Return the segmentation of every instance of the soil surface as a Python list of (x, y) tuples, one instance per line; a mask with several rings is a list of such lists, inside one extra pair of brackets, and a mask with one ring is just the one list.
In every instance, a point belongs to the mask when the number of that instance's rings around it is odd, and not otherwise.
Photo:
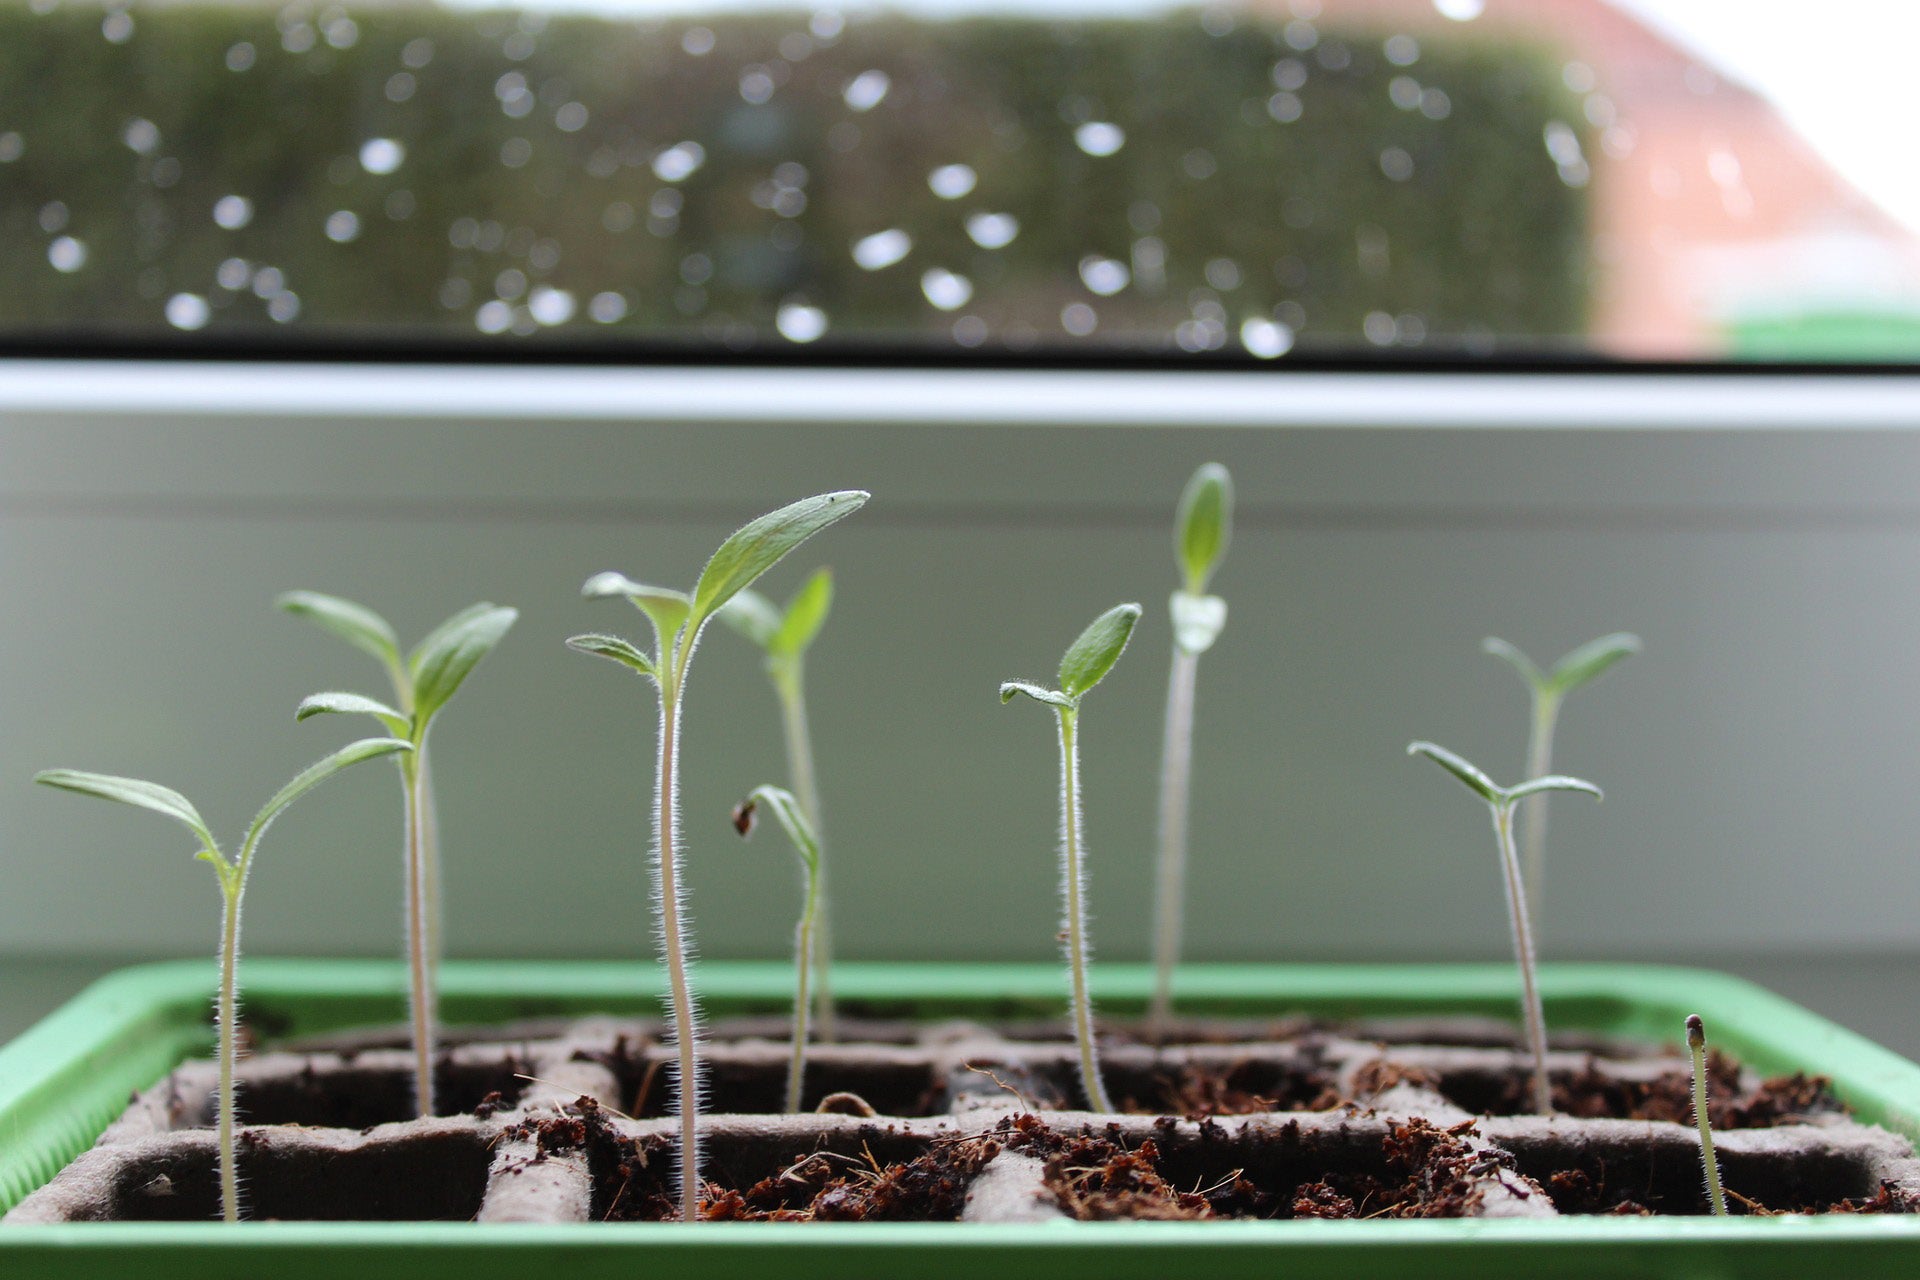
[[(1804, 1122), (1813, 1117), (1845, 1113), (1826, 1077), (1796, 1074), (1768, 1079), (1750, 1090), (1743, 1087), (1738, 1063), (1717, 1051), (1708, 1052), (1708, 1113), (1714, 1130), (1773, 1127)], [(1550, 1081), (1554, 1110), (1584, 1119), (1611, 1118), (1665, 1121), (1693, 1125), (1691, 1073), (1681, 1069), (1646, 1080), (1623, 1079), (1601, 1072), (1592, 1060), (1573, 1074), (1556, 1074)], [(1446, 1081), (1441, 1089), (1468, 1110), (1486, 1114), (1521, 1114), (1530, 1109), (1531, 1078), (1526, 1073), (1504, 1073), (1492, 1089), (1477, 1089)]]

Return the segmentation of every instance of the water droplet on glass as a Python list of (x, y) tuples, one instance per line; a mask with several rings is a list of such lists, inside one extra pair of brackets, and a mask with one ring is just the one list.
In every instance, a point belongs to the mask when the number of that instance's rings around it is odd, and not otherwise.
[(662, 181), (671, 183), (682, 181), (700, 168), (706, 157), (704, 149), (699, 143), (692, 141), (683, 141), (660, 152), (654, 157), (651, 167), (656, 177)]
[(184, 331), (198, 330), (207, 324), (211, 316), (211, 309), (206, 299), (199, 295), (188, 293), (179, 293), (170, 297), (165, 305), (165, 316), (169, 324)]
[(1434, 7), (1442, 16), (1450, 20), (1461, 22), (1471, 21), (1479, 17), (1484, 10), (1486, 0), (1434, 0)]
[(1251, 355), (1261, 359), (1275, 359), (1287, 353), (1294, 345), (1294, 331), (1288, 326), (1266, 318), (1254, 317), (1245, 321), (1241, 327), (1239, 336), (1243, 346)]
[(226, 230), (238, 230), (249, 224), (253, 215), (253, 209), (250, 201), (242, 196), (231, 194), (221, 198), (214, 204), (212, 216), (217, 225)]
[(408, 42), (403, 48), (401, 54), (401, 61), (408, 68), (418, 70), (429, 64), (434, 56), (434, 43), (426, 37), (419, 37)]
[(1398, 332), (1398, 326), (1393, 316), (1383, 311), (1372, 311), (1367, 314), (1363, 321), (1363, 332), (1368, 341), (1377, 346), (1389, 346), (1395, 342)]
[(696, 26), (687, 30), (682, 36), (681, 47), (689, 56), (702, 57), (709, 53), (716, 47), (716, 35), (711, 29), (704, 26)]
[(525, 293), (528, 281), (525, 273), (516, 268), (509, 268), (497, 274), (494, 284), (496, 296), (501, 299), (510, 301), (518, 298)]
[(503, 333), (511, 326), (514, 317), (512, 307), (507, 303), (495, 298), (481, 305), (475, 313), (475, 325), (483, 333), (491, 335)]
[(1312, 49), (1319, 41), (1319, 33), (1313, 23), (1304, 19), (1297, 19), (1286, 24), (1283, 30), (1283, 38), (1290, 48), (1303, 52)]
[(544, 326), (553, 326), (563, 324), (572, 318), (576, 309), (576, 302), (573, 294), (568, 291), (548, 286), (541, 286), (534, 289), (529, 298), (529, 312), (536, 322)]
[(328, 22), (325, 29), (325, 40), (334, 49), (348, 49), (358, 42), (359, 35), (358, 26), (348, 17), (341, 15)]
[(1414, 37), (1404, 34), (1397, 34), (1388, 38), (1383, 45), (1384, 56), (1393, 66), (1404, 67), (1409, 66), (1418, 60), (1420, 53), (1418, 42)]
[(1075, 144), (1086, 154), (1096, 157), (1112, 156), (1124, 146), (1126, 138), (1124, 130), (1116, 124), (1110, 122), (1094, 121), (1079, 125), (1074, 131)]
[(1069, 333), (1078, 337), (1084, 337), (1093, 333), (1097, 326), (1097, 314), (1092, 307), (1084, 303), (1072, 303), (1063, 308), (1060, 316), (1062, 327)]
[(158, 146), (160, 141), (160, 132), (157, 126), (150, 121), (143, 118), (134, 118), (127, 123), (123, 130), (122, 137), (124, 144), (135, 152), (144, 155), (152, 153)]
[(410, 72), (400, 71), (390, 76), (385, 85), (384, 94), (388, 100), (397, 104), (409, 101), (414, 95), (418, 85), (415, 78)]
[(1203, 181), (1213, 176), (1219, 167), (1217, 161), (1211, 152), (1201, 148), (1196, 148), (1185, 153), (1181, 159), (1181, 167), (1188, 177), (1196, 181)]
[(1209, 285), (1220, 292), (1227, 292), (1239, 287), (1242, 277), (1239, 267), (1233, 260), (1225, 258), (1210, 259), (1205, 265), (1204, 273)]
[(1295, 58), (1287, 58), (1276, 62), (1272, 68), (1271, 77), (1275, 88), (1287, 92), (1296, 92), (1306, 84), (1308, 77), (1308, 70), (1304, 62)]
[(1442, 89), (1429, 88), (1423, 91), (1419, 109), (1426, 118), (1436, 121), (1446, 119), (1451, 113), (1451, 99)]
[(826, 313), (817, 307), (796, 303), (790, 303), (780, 306), (776, 316), (776, 327), (782, 336), (795, 343), (810, 343), (822, 336), (827, 330), (828, 320)]
[(43, 205), (38, 214), (37, 221), (42, 231), (49, 234), (57, 233), (65, 229), (70, 219), (70, 211), (65, 203), (57, 200)]
[(563, 104), (555, 114), (555, 127), (564, 132), (577, 132), (587, 124), (590, 114), (584, 104), (576, 101)]
[(907, 256), (912, 246), (912, 239), (904, 230), (893, 228), (869, 235), (856, 242), (852, 250), (853, 260), (863, 269), (874, 271), (896, 264)]
[(270, 319), (277, 323), (289, 323), (300, 314), (301, 305), (298, 295), (290, 291), (282, 291), (268, 300), (266, 310)]
[(1571, 93), (1585, 94), (1593, 90), (1597, 83), (1597, 76), (1593, 66), (1578, 60), (1566, 62), (1562, 69), (1562, 82)]
[(369, 174), (380, 175), (392, 174), (404, 161), (406, 152), (402, 143), (390, 138), (375, 138), (367, 141), (360, 147), (359, 160), (361, 165)]
[(878, 105), (886, 97), (891, 85), (890, 77), (885, 72), (875, 69), (870, 69), (859, 74), (846, 85), (842, 96), (847, 107), (856, 112), (866, 112)]
[(316, 34), (313, 28), (305, 23), (298, 23), (285, 29), (282, 34), (282, 46), (288, 53), (301, 54), (311, 50), (316, 40)]
[(0, 163), (11, 163), (19, 159), (24, 152), (24, 138), (17, 132), (9, 131), (0, 134)]
[(588, 306), (588, 313), (591, 319), (602, 324), (616, 323), (626, 315), (628, 308), (627, 300), (619, 292), (605, 291), (594, 295)]
[(1098, 255), (1088, 255), (1082, 259), (1079, 265), (1079, 274), (1088, 290), (1100, 296), (1111, 296), (1118, 293), (1126, 287), (1130, 280), (1130, 271), (1125, 265), (1114, 259)]
[(989, 327), (984, 319), (978, 316), (969, 315), (958, 318), (952, 328), (952, 335), (956, 343), (963, 347), (974, 348), (983, 344), (989, 336)]
[(84, 243), (70, 236), (62, 235), (49, 244), (47, 257), (51, 265), (60, 273), (72, 273), (82, 268), (86, 262), (87, 250)]
[(973, 285), (968, 278), (942, 268), (933, 268), (924, 273), (921, 279), (921, 287), (924, 295), (933, 306), (944, 311), (953, 311), (965, 305), (973, 297)]
[(342, 244), (349, 243), (358, 237), (360, 230), (360, 220), (356, 214), (348, 210), (339, 210), (329, 215), (325, 223), (325, 233), (331, 241)]
[(251, 69), (256, 62), (257, 54), (255, 47), (250, 42), (240, 41), (229, 47), (225, 55), (225, 64), (230, 71), (238, 73)]
[(511, 138), (502, 144), (500, 151), (500, 161), (503, 166), (516, 169), (524, 166), (532, 159), (533, 145), (527, 138)]
[(124, 11), (116, 11), (106, 15), (102, 22), (102, 35), (109, 43), (122, 44), (131, 39), (135, 30), (135, 24), (131, 15)]
[(217, 268), (215, 278), (220, 287), (230, 292), (237, 292), (247, 287), (252, 277), (252, 266), (244, 259), (235, 257), (224, 260)]
[(278, 268), (267, 266), (257, 270), (254, 276), (252, 291), (256, 297), (264, 300), (272, 298), (284, 290), (284, 275)]
[(809, 20), (809, 30), (815, 38), (824, 41), (835, 40), (845, 28), (845, 18), (840, 12), (830, 9), (823, 9), (812, 14)]
[(773, 78), (766, 69), (757, 66), (747, 69), (740, 77), (738, 90), (742, 99), (752, 105), (762, 105), (770, 100), (776, 87)]
[(1389, 85), (1389, 97), (1395, 106), (1403, 110), (1416, 110), (1421, 104), (1423, 94), (1421, 85), (1411, 76), (1401, 75), (1393, 78)]
[(968, 236), (980, 247), (991, 250), (1005, 247), (1017, 237), (1019, 230), (1018, 220), (1010, 213), (977, 213), (968, 217), (965, 223)]
[(1291, 123), (1300, 119), (1303, 113), (1303, 104), (1301, 99), (1292, 92), (1283, 91), (1274, 94), (1268, 101), (1267, 108), (1268, 114), (1276, 121), (1282, 123)]
[(1393, 147), (1385, 150), (1380, 154), (1379, 162), (1381, 170), (1386, 177), (1395, 182), (1405, 182), (1413, 176), (1415, 166), (1413, 159), (1407, 151), (1401, 148)]
[(956, 163), (938, 167), (931, 172), (928, 179), (928, 184), (933, 193), (940, 198), (949, 200), (961, 198), (973, 191), (977, 183), (977, 175), (974, 169), (968, 165)]

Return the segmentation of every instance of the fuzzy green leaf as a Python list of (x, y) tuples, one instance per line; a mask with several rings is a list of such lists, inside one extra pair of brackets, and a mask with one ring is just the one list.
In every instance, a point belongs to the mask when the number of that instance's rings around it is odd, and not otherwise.
[(1603, 799), (1602, 790), (1596, 785), (1581, 779), (1560, 775), (1546, 775), (1520, 784), (1508, 790), (1505, 794), (1510, 803), (1529, 796), (1545, 792), (1560, 791), (1578, 792), (1590, 795), (1597, 800)]
[(403, 713), (375, 699), (348, 692), (322, 692), (304, 698), (296, 709), (296, 721), (304, 721), (318, 714), (364, 714), (374, 716), (396, 737), (409, 737), (412, 729), (412, 720)]
[(1069, 647), (1060, 663), (1059, 680), (1061, 691), (1076, 700), (1104, 678), (1122, 654), (1143, 611), (1137, 603), (1117, 605), (1097, 617)]
[(369, 738), (354, 742), (325, 757), (303, 771), (278, 791), (257, 814), (249, 826), (243, 845), (243, 856), (253, 848), (275, 818), (296, 800), (333, 775), (355, 764), (400, 752), (413, 750), (412, 744), (396, 738)]
[(276, 597), (276, 606), (293, 615), (305, 618), (377, 658), (391, 669), (399, 670), (402, 664), (397, 636), (390, 624), (374, 611), (351, 601), (311, 591), (291, 591)]
[(1408, 753), (1426, 756), (1438, 764), (1487, 801), (1496, 804), (1503, 802), (1507, 797), (1505, 792), (1494, 783), (1487, 774), (1460, 756), (1431, 742), (1417, 741), (1409, 744)]
[(1637, 635), (1621, 632), (1600, 637), (1573, 650), (1556, 663), (1548, 679), (1555, 692), (1564, 694), (1591, 681), (1617, 662), (1640, 651), (1643, 644)]
[(411, 678), (417, 678), (426, 654), (439, 650), (445, 643), (447, 636), (470, 624), (473, 620), (494, 610), (496, 606), (488, 602), (478, 602), (459, 611), (442, 622), (417, 644), (407, 658), (408, 670)]
[(436, 631), (417, 653), (417, 664), (414, 671), (415, 691), (414, 714), (422, 727), (448, 702), (473, 669), (499, 643), (519, 615), (514, 608), (489, 606), (483, 611), (469, 611), (459, 623)]
[(783, 619), (779, 609), (763, 596), (750, 589), (743, 589), (719, 609), (716, 615), (719, 620), (763, 650), (769, 650), (782, 625)]
[(1187, 592), (1196, 596), (1205, 594), (1208, 583), (1230, 543), (1233, 494), (1230, 476), (1225, 466), (1209, 462), (1197, 469), (1184, 489), (1177, 508), (1175, 532), (1176, 555), (1185, 575)]
[(1498, 637), (1486, 637), (1482, 643), (1482, 651), (1508, 662), (1531, 688), (1542, 692), (1546, 687), (1548, 678), (1532, 660), (1516, 646)]
[(570, 648), (583, 653), (604, 657), (627, 666), (649, 677), (657, 678), (657, 670), (652, 659), (626, 640), (610, 635), (591, 633), (568, 638), (565, 643)]
[(1049, 689), (1033, 683), (1021, 681), (1010, 681), (1000, 684), (1000, 695), (1003, 705), (1011, 701), (1015, 695), (1023, 695), (1040, 702), (1069, 711), (1077, 710), (1078, 699), (1059, 691)]
[(871, 496), (865, 491), (854, 490), (829, 493), (806, 498), (755, 519), (727, 538), (704, 567), (694, 593), (688, 626), (697, 631), (706, 619), (741, 590), (746, 588), (792, 550), (819, 531), (859, 509)]
[(833, 581), (830, 568), (820, 568), (809, 578), (788, 602), (782, 623), (768, 647), (771, 654), (777, 657), (794, 657), (804, 654), (818, 634), (830, 612), (833, 594)]
[(180, 793), (160, 785), (135, 779), (67, 769), (51, 769), (36, 773), (34, 782), (60, 789), (148, 809), (173, 818), (189, 828), (208, 850), (214, 850), (217, 846), (206, 824), (192, 804)]
[(1227, 617), (1227, 604), (1220, 596), (1194, 595), (1180, 590), (1171, 596), (1170, 609), (1176, 645), (1187, 654), (1200, 655), (1212, 647), (1224, 627)]
[(820, 852), (817, 838), (794, 796), (789, 791), (776, 786), (764, 785), (755, 789), (737, 812), (742, 816), (736, 822), (744, 836), (751, 833), (751, 816), (755, 808), (763, 805), (772, 812), (784, 829), (803, 863), (809, 876), (817, 874), (820, 862)]
[(648, 617), (655, 630), (661, 652), (667, 652), (680, 632), (691, 608), (690, 598), (683, 592), (639, 583), (613, 572), (603, 572), (592, 577), (583, 585), (582, 595), (588, 599), (624, 597)]

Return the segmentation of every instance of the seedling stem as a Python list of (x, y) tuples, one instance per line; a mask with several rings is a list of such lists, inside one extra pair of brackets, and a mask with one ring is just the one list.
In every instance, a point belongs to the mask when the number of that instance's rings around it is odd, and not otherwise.
[(1702, 1163), (1706, 1187), (1714, 1216), (1726, 1216), (1728, 1212), (1714, 1148), (1708, 1109), (1706, 1046), (1703, 1020), (1695, 1013), (1686, 1018), (1687, 1040), (1692, 1066), (1692, 1102), (1701, 1144)]
[(791, 793), (776, 786), (764, 785), (756, 789), (734, 812), (734, 825), (744, 838), (752, 834), (757, 809), (762, 803), (771, 809), (787, 834), (801, 861), (804, 878), (804, 901), (795, 934), (795, 994), (790, 1059), (784, 1110), (792, 1115), (801, 1109), (806, 1051), (808, 1043), (809, 982), (820, 903), (820, 880), (822, 865), (818, 841), (797, 798)]

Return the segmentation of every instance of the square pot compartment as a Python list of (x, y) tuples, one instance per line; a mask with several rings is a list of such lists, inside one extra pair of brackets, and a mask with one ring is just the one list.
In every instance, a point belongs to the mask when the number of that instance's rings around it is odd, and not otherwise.
[[(245, 970), (249, 1022), (278, 1045), (243, 1062), (241, 1182), (253, 1221), (238, 1228), (197, 1221), (214, 1213), (208, 1064), (192, 1062), (154, 1086), (171, 1060), (207, 1047), (205, 965), (151, 966), (110, 977), (0, 1054), (0, 1130), (47, 1136), (0, 1150), (0, 1204), (21, 1201), (0, 1234), (8, 1276), (81, 1274), (137, 1260), (144, 1274), (196, 1274), (236, 1250), (275, 1274), (502, 1274), (532, 1258), (585, 1275), (629, 1273), (641, 1251), (671, 1260), (675, 1274), (733, 1274), (760, 1265), (798, 1276), (872, 1273), (1163, 1276), (1191, 1268), (1207, 1274), (1591, 1274), (1600, 1248), (1621, 1271), (1772, 1275), (1819, 1263), (1910, 1274), (1920, 1262), (1920, 1219), (1856, 1214), (1706, 1219), (1695, 1136), (1674, 1120), (1508, 1115), (1525, 1062), (1510, 1048), (1514, 974), (1504, 966), (1215, 968), (1183, 973), (1189, 1022), (1165, 1044), (1147, 1044), (1124, 1025), (1147, 988), (1144, 972), (1113, 969), (1098, 974), (1108, 1085), (1128, 1115), (1053, 1110), (1078, 1104), (1071, 1045), (1058, 1038), (1061, 975), (1045, 967), (844, 966), (843, 1040), (810, 1053), (808, 1095), (855, 1094), (877, 1114), (770, 1115), (784, 1080), (784, 966), (706, 966), (700, 978), (715, 1024), (702, 1160), (719, 1216), (813, 1221), (662, 1223), (678, 1128), (660, 1115), (668, 1096), (652, 965), (453, 964), (442, 981), (448, 1021), (504, 1023), (449, 1033), (438, 1076), (451, 1116), (407, 1122), (407, 1055), (391, 1035), (342, 1036), (341, 1027), (399, 1016), (401, 974), (385, 963), (250, 961)], [(1727, 1186), (1772, 1209), (1849, 1200), (1900, 1208), (1920, 1187), (1911, 1146), (1920, 1070), (1766, 993), (1719, 975), (1623, 966), (1550, 966), (1544, 977), (1558, 1096), (1668, 1106), (1685, 1057), (1622, 1045), (1673, 1043), (1683, 1015), (1697, 1008), (1747, 1072), (1720, 1076), (1721, 1096), (1791, 1069), (1828, 1075), (1860, 1124), (1812, 1090), (1786, 1094), (1802, 1110), (1748, 1116), (1767, 1127), (1716, 1129)], [(102, 1127), (108, 1133), (45, 1190), (26, 1196)], [(111, 1099), (146, 1090), (117, 1121)], [(1178, 1221), (1201, 1214), (1256, 1222)], [(1667, 1217), (1613, 1218), (1643, 1207)]]

